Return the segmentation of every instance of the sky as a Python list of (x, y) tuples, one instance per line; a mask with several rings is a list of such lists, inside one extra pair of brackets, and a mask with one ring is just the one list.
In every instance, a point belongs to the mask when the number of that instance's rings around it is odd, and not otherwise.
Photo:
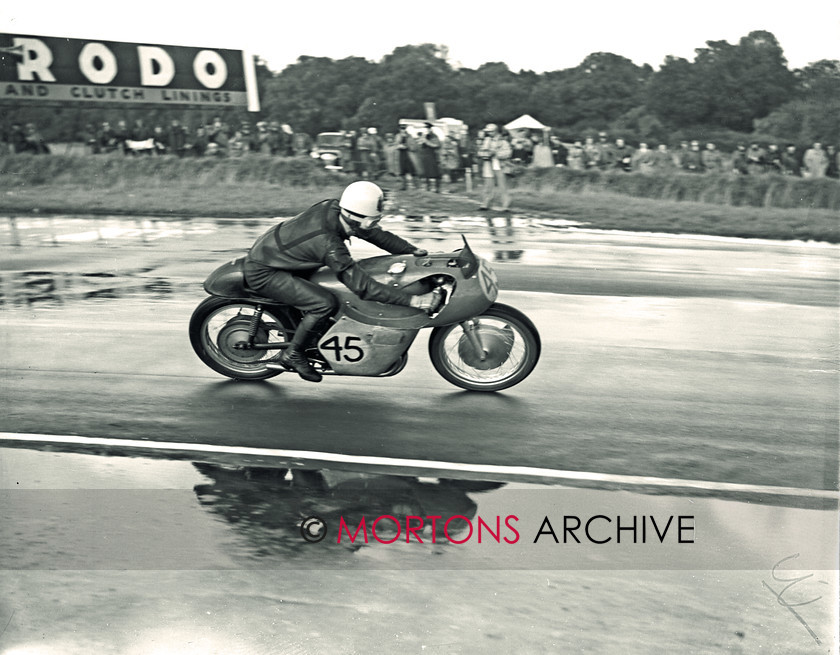
[(429, 43), (447, 46), (451, 65), (475, 68), (486, 62), (505, 62), (511, 70), (549, 71), (575, 67), (592, 52), (610, 52), (658, 69), (668, 54), (689, 59), (710, 40), (736, 42), (753, 30), (773, 32), (783, 49), (791, 70), (821, 59), (840, 59), (840, 0), (802, 0), (776, 3), (765, 0), (709, 0), (680, 4), (671, 0), (583, 0), (573, 3), (556, 0), (516, 0), (508, 5), (448, 0), (431, 0), (403, 5), (386, 0), (279, 0), (182, 2), (178, 0), (144, 0), (135, 6), (110, 0), (34, 0), (30, 2), (4, 2), (0, 12), (0, 33), (22, 34), (157, 44), (243, 49), (263, 58), (272, 71), (280, 71), (303, 55), (340, 59), (356, 55), (376, 62), (399, 46)]

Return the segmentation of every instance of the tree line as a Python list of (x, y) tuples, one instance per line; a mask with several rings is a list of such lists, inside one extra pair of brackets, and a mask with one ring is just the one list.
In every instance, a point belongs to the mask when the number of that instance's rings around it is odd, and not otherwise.
[(459, 117), (475, 128), (490, 122), (503, 124), (527, 112), (570, 139), (603, 129), (627, 139), (661, 142), (690, 138), (715, 140), (734, 148), (734, 141), (761, 134), (770, 139), (806, 144), (818, 139), (830, 143), (840, 142), (840, 60), (823, 60), (797, 70), (789, 70), (783, 51), (773, 33), (755, 30), (733, 45), (723, 41), (711, 41), (697, 51), (693, 61), (669, 56), (656, 72), (648, 65), (639, 66), (623, 56), (603, 52), (593, 53), (573, 68), (537, 74), (531, 71), (512, 72), (504, 63), (490, 62), (476, 69), (454, 68), (448, 63), (446, 47), (429, 44), (399, 47), (377, 63), (354, 57), (338, 60), (305, 56), (276, 75), (264, 69), (261, 79), (264, 112), (281, 116), (296, 128), (310, 133), (372, 125), (394, 132), (399, 118), (423, 117), (423, 102), (434, 102), (439, 116)]

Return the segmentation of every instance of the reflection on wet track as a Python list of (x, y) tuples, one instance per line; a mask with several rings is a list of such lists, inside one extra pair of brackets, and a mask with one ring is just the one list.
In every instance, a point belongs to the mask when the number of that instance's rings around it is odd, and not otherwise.
[(0, 490), (4, 529), (0, 536), (0, 570), (220, 568), (265, 569), (322, 568), (479, 569), (761, 569), (779, 548), (795, 548), (803, 532), (815, 539), (799, 564), (815, 569), (832, 567), (831, 535), (838, 529), (837, 500), (809, 508), (687, 496), (677, 497), (543, 485), (378, 473), (360, 464), (353, 470), (240, 466), (205, 462), (169, 462), (127, 457), (111, 460), (102, 456), (1, 449)]
[[(351, 540), (348, 533), (340, 544), (336, 533), (343, 519), (354, 532), (365, 518), (371, 523), (378, 517), (400, 517), (396, 521), (388, 519), (377, 524), (376, 539), (386, 544), (404, 538), (405, 516), (417, 517), (413, 523), (415, 542), (443, 542), (447, 535), (455, 540), (462, 539), (468, 522), (476, 520), (477, 504), (467, 494), (503, 487), (502, 483), (430, 479), (322, 470), (292, 470), (252, 467), (229, 467), (195, 462), (196, 469), (212, 481), (193, 488), (202, 506), (231, 526), (246, 540), (248, 551), (268, 562), (279, 556), (290, 558), (290, 563), (303, 554), (314, 554), (301, 535), (302, 521), (308, 517), (318, 517), (325, 532), (320, 554), (325, 565), (336, 565), (334, 548), (357, 549), (376, 544), (370, 534)], [(453, 525), (440, 520), (433, 524), (424, 518), (431, 515), (464, 517)]]

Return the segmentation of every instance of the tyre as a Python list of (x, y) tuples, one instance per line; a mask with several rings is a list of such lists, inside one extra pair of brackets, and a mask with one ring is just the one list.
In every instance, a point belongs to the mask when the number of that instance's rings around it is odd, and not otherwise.
[[(189, 331), (192, 347), (200, 359), (213, 370), (231, 378), (247, 380), (261, 380), (276, 376), (284, 371), (268, 369), (265, 365), (277, 357), (279, 350), (262, 350), (241, 348), (247, 342), (251, 324), (257, 310), (257, 303), (244, 300), (208, 297), (195, 309), (190, 320)], [(263, 312), (257, 324), (255, 341), (259, 343), (282, 343), (290, 339), (295, 327), (290, 318), (279, 307), (263, 306)]]
[(495, 303), (483, 313), (471, 319), (475, 332), (481, 344), (483, 352), (477, 351), (473, 341), (459, 323), (436, 328), (429, 339), (429, 354), (434, 367), (443, 378), (455, 385), (468, 390), (481, 391), (498, 391), (518, 384), (532, 372), (538, 362), (541, 346), (538, 332), (530, 319), (514, 308), (500, 303)]

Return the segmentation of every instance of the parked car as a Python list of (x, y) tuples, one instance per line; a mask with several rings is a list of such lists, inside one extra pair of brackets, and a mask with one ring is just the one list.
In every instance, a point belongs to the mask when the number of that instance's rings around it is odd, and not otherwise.
[(342, 168), (341, 155), (341, 148), (345, 137), (343, 133), (339, 132), (322, 132), (316, 136), (314, 145), (310, 154), (315, 159), (319, 159), (327, 169), (338, 170)]

